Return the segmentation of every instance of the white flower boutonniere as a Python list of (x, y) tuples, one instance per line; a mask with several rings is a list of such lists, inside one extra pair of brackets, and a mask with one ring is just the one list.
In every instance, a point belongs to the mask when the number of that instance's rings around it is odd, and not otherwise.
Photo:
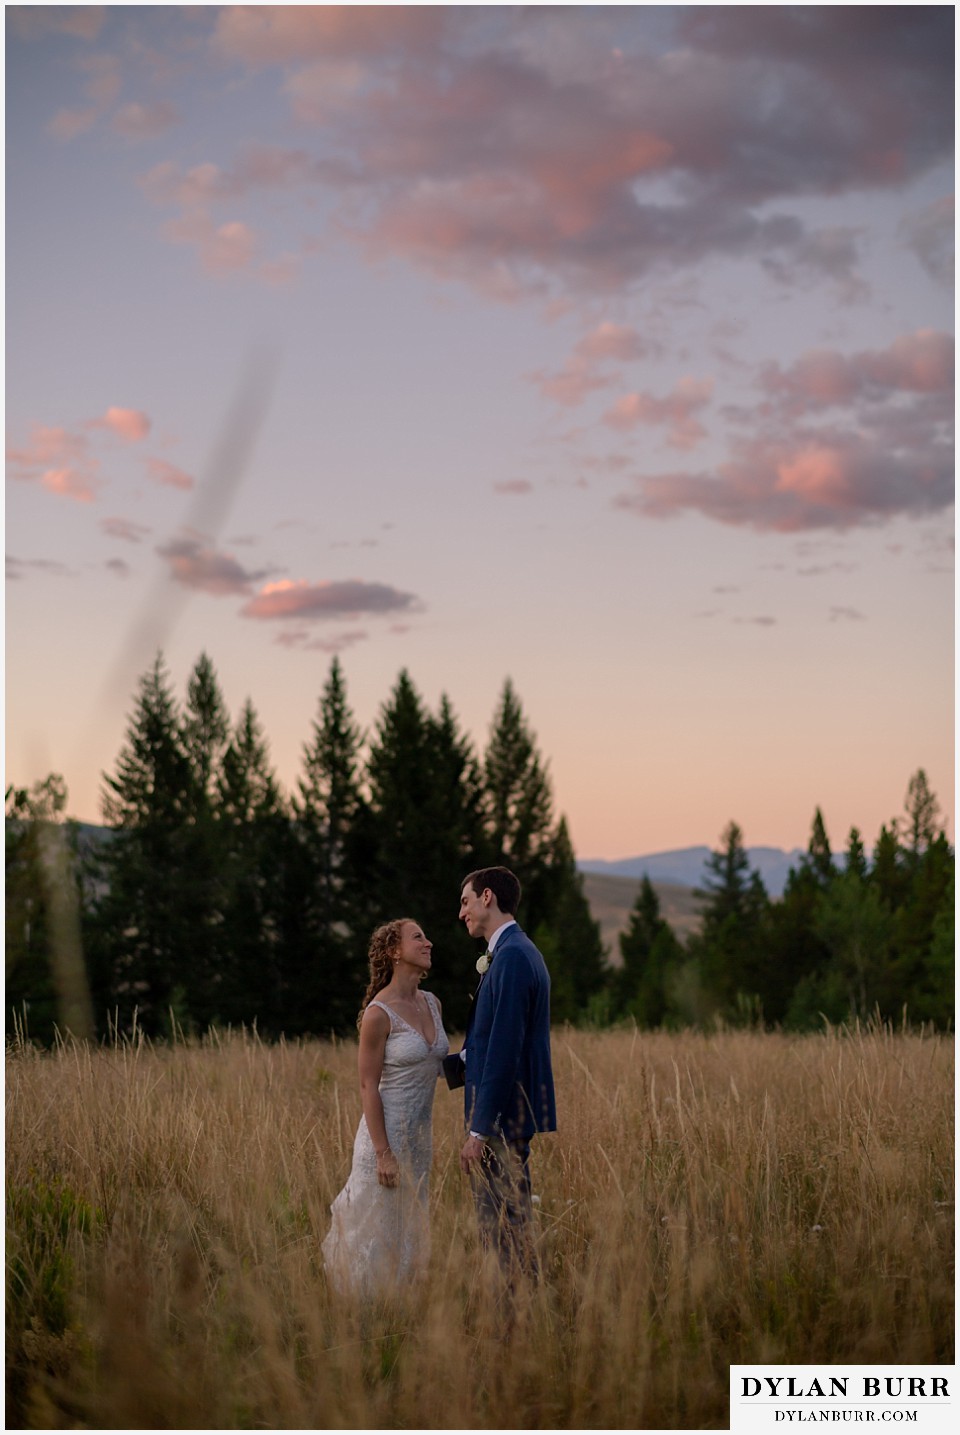
[(492, 954), (486, 950), (476, 962), (476, 969), (481, 976), (485, 974), (489, 967), (492, 958)]

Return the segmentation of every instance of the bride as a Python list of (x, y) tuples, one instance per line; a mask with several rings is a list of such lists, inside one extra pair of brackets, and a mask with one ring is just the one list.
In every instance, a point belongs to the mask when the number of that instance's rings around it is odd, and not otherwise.
[(355, 1139), (350, 1177), (331, 1207), (332, 1225), (322, 1247), (328, 1279), (342, 1293), (373, 1295), (424, 1270), (430, 1252), (427, 1199), (432, 1147), (432, 1106), (442, 1058), (449, 1050), (439, 1002), (432, 993), (419, 991), (420, 982), (430, 970), (432, 946), (415, 920), (405, 918), (389, 922), (375, 930), (369, 948), (370, 982), (359, 1013), (359, 1074), (363, 1113)]

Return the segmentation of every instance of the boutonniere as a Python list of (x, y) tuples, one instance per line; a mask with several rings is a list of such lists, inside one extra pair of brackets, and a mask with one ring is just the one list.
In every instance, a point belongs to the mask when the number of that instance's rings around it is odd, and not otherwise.
[(476, 963), (476, 969), (481, 976), (486, 973), (490, 965), (492, 958), (492, 953), (488, 950), (483, 953)]

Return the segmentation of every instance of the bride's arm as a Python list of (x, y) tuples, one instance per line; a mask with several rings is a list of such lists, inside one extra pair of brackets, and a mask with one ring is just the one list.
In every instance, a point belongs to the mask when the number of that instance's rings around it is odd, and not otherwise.
[(396, 1158), (390, 1147), (386, 1131), (382, 1101), (379, 1090), (383, 1067), (386, 1042), (390, 1032), (390, 1018), (380, 1007), (368, 1006), (364, 1013), (360, 1029), (358, 1064), (361, 1097), (364, 1117), (377, 1157), (378, 1180), (382, 1186), (397, 1186), (399, 1172)]

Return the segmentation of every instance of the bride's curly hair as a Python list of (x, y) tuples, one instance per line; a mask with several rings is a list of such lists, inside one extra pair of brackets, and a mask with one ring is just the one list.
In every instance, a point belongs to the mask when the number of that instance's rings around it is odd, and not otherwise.
[(392, 920), (380, 926), (373, 932), (368, 949), (370, 980), (357, 1017), (357, 1028), (361, 1025), (364, 1012), (372, 999), (390, 982), (393, 972), (393, 962), (401, 943), (404, 926), (415, 919), (405, 917)]

